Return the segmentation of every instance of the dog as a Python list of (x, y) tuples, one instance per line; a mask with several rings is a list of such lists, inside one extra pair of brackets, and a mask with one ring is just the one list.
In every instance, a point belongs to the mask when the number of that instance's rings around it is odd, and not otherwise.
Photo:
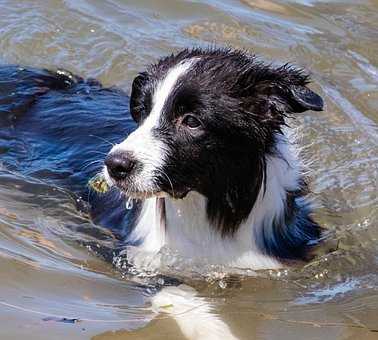
[[(119, 241), (118, 249), (131, 248), (137, 256), (130, 254), (128, 260), (137, 263), (167, 247), (183, 257), (196, 261), (241, 268), (262, 269), (279, 267), (292, 261), (308, 259), (314, 246), (322, 239), (322, 228), (311, 218), (312, 208), (306, 197), (308, 190), (303, 162), (300, 157), (290, 122), (298, 114), (307, 110), (323, 110), (322, 98), (308, 88), (309, 76), (302, 70), (286, 65), (275, 67), (265, 64), (254, 56), (239, 50), (215, 48), (204, 49), (196, 48), (184, 50), (161, 59), (134, 78), (130, 98), (121, 90), (104, 88), (94, 79), (85, 80), (66, 71), (52, 71), (6, 66), (1, 67), (0, 109), (2, 124), (2, 151), (2, 162), (11, 169), (48, 180), (75, 193), (81, 202), (90, 202), (86, 209), (95, 223), (110, 229)], [(94, 165), (107, 153), (103, 175), (111, 188), (107, 193), (87, 193), (86, 182), (98, 170)], [(113, 146), (110, 152), (103, 140), (118, 141), (125, 136), (125, 140)], [(54, 169), (52, 177), (45, 170), (47, 158), (50, 171)], [(124, 207), (133, 198), (133, 208), (129, 210)]]
[(310, 78), (304, 72), (287, 65), (275, 68), (264, 64), (255, 57), (241, 51), (226, 49), (194, 49), (183, 51), (160, 60), (134, 79), (130, 100), (130, 112), (138, 127), (122, 142), (113, 147), (105, 160), (104, 175), (110, 185), (119, 188), (127, 196), (142, 201), (138, 219), (128, 238), (144, 251), (156, 253), (165, 245), (184, 257), (232, 267), (259, 269), (280, 267), (285, 261), (306, 259), (310, 249), (321, 239), (322, 229), (311, 217), (311, 208), (305, 197), (308, 190), (302, 162), (299, 158), (288, 123), (290, 118), (306, 110), (323, 110), (322, 98), (307, 87)]
[[(308, 190), (305, 166), (301, 160), (291, 122), (296, 115), (308, 110), (322, 111), (323, 102), (320, 96), (308, 88), (311, 79), (303, 70), (287, 65), (276, 67), (265, 64), (256, 57), (240, 50), (216, 48), (202, 49), (197, 48), (184, 50), (161, 59), (136, 77), (132, 84), (131, 96), (116, 88), (105, 88), (95, 79), (86, 80), (65, 70), (50, 71), (16, 66), (0, 66), (0, 147), (2, 171), (14, 172), (42, 180), (49, 186), (58, 187), (68, 193), (79, 210), (89, 214), (94, 224), (109, 229), (114, 237), (114, 247), (107, 253), (111, 262), (114, 253), (125, 253), (130, 265), (148, 268), (158, 253), (165, 247), (181, 257), (203, 264), (218, 264), (228, 268), (257, 269), (278, 268), (294, 261), (308, 260), (314, 247), (324, 238), (323, 230), (312, 218), (312, 207), (307, 198)], [(212, 310), (211, 304), (193, 289), (178, 282), (157, 289), (151, 300), (153, 312), (172, 314), (185, 336), (207, 339), (236, 339), (230, 329)], [(107, 190), (88, 190), (88, 179), (96, 175), (101, 168), (101, 175), (94, 178), (105, 178)]]

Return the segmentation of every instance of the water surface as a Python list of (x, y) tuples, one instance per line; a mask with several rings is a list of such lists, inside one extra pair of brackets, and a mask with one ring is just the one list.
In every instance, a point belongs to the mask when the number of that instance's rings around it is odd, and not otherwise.
[[(0, 62), (41, 67), (63, 67), (85, 77), (95, 77), (108, 86), (115, 85), (128, 92), (134, 76), (156, 58), (188, 46), (224, 45), (246, 49), (276, 63), (291, 62), (310, 71), (314, 81), (313, 88), (325, 98), (326, 110), (322, 112), (307, 112), (298, 117), (307, 157), (311, 164), (314, 198), (318, 202), (317, 219), (334, 234), (334, 251), (320, 256), (306, 266), (292, 270), (261, 273), (255, 278), (224, 278), (219, 271), (189, 282), (213, 308), (212, 313), (221, 317), (239, 339), (378, 339), (378, 112), (378, 3), (374, 1), (327, 1), (297, 0), (290, 1), (234, 0), (176, 1), (69, 0), (63, 1), (1, 0), (0, 5)], [(132, 278), (115, 266), (96, 255), (96, 245), (102, 243), (94, 238), (92, 247), (80, 246), (84, 234), (76, 234), (65, 227), (68, 222), (92, 228), (86, 217), (79, 214), (67, 193), (35, 179), (12, 172), (3, 165), (0, 160), (0, 339), (94, 339), (98, 340), (135, 339), (185, 339), (173, 318), (153, 310), (145, 288), (137, 283), (145, 278)], [(57, 322), (54, 318), (66, 317), (68, 322)], [(193, 272), (205, 273), (194, 267)]]

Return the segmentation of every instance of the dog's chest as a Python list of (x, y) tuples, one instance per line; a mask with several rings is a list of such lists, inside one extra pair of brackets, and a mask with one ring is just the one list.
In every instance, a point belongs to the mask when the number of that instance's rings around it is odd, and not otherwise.
[(276, 268), (280, 267), (280, 263), (274, 258), (264, 255), (258, 248), (254, 242), (252, 224), (250, 220), (240, 226), (239, 230), (231, 237), (223, 237), (209, 224), (206, 214), (206, 202), (204, 197), (196, 193), (189, 193), (185, 199), (181, 200), (165, 199), (165, 219), (162, 219), (162, 211), (159, 207), (159, 201), (155, 198), (147, 199), (144, 203), (139, 220), (129, 240), (140, 245), (133, 247), (132, 253), (128, 254), (129, 259), (137, 266), (145, 266), (147, 261), (149, 264), (162, 247), (167, 247), (182, 258), (186, 258), (195, 263), (206, 264), (223, 265), (227, 267), (256, 269)]
[(165, 243), (168, 247), (182, 256), (199, 262), (229, 266), (231, 267), (260, 269), (267, 268), (275, 268), (279, 266), (278, 262), (274, 259), (263, 254), (259, 251), (254, 242), (252, 227), (248, 221), (240, 226), (239, 230), (231, 237), (224, 237), (210, 225), (206, 215), (206, 202), (204, 197), (199, 194), (192, 192), (184, 200), (166, 200), (166, 212)]

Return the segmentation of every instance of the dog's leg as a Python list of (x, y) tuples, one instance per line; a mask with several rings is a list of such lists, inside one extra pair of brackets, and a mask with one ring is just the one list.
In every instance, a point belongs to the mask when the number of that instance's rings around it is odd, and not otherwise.
[(152, 307), (155, 312), (170, 315), (176, 322), (185, 337), (191, 340), (234, 340), (238, 339), (232, 333), (228, 325), (218, 316), (214, 313), (212, 304), (204, 298), (197, 296), (197, 291), (191, 287), (181, 283), (181, 285), (165, 287), (152, 297)]

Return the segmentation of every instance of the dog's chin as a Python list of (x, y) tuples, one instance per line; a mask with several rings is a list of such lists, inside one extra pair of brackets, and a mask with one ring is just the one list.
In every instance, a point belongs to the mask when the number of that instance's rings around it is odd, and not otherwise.
[(190, 189), (177, 190), (173, 191), (172, 189), (168, 190), (159, 189), (146, 191), (138, 191), (130, 190), (130, 188), (125, 188), (122, 186), (118, 186), (118, 187), (126, 196), (131, 198), (133, 199), (142, 200), (152, 198), (154, 197), (159, 198), (165, 198), (182, 199), (186, 197), (186, 196), (190, 191)]
[(186, 188), (185, 189), (177, 190), (179, 189), (172, 190), (172, 189), (165, 191), (169, 196), (170, 197), (176, 199), (184, 199), (191, 190), (192, 189)]
[(138, 200), (143, 200), (151, 198), (166, 198), (170, 196), (168, 193), (161, 191), (153, 191), (145, 192), (141, 191), (135, 192), (122, 190), (125, 194), (128, 197)]

